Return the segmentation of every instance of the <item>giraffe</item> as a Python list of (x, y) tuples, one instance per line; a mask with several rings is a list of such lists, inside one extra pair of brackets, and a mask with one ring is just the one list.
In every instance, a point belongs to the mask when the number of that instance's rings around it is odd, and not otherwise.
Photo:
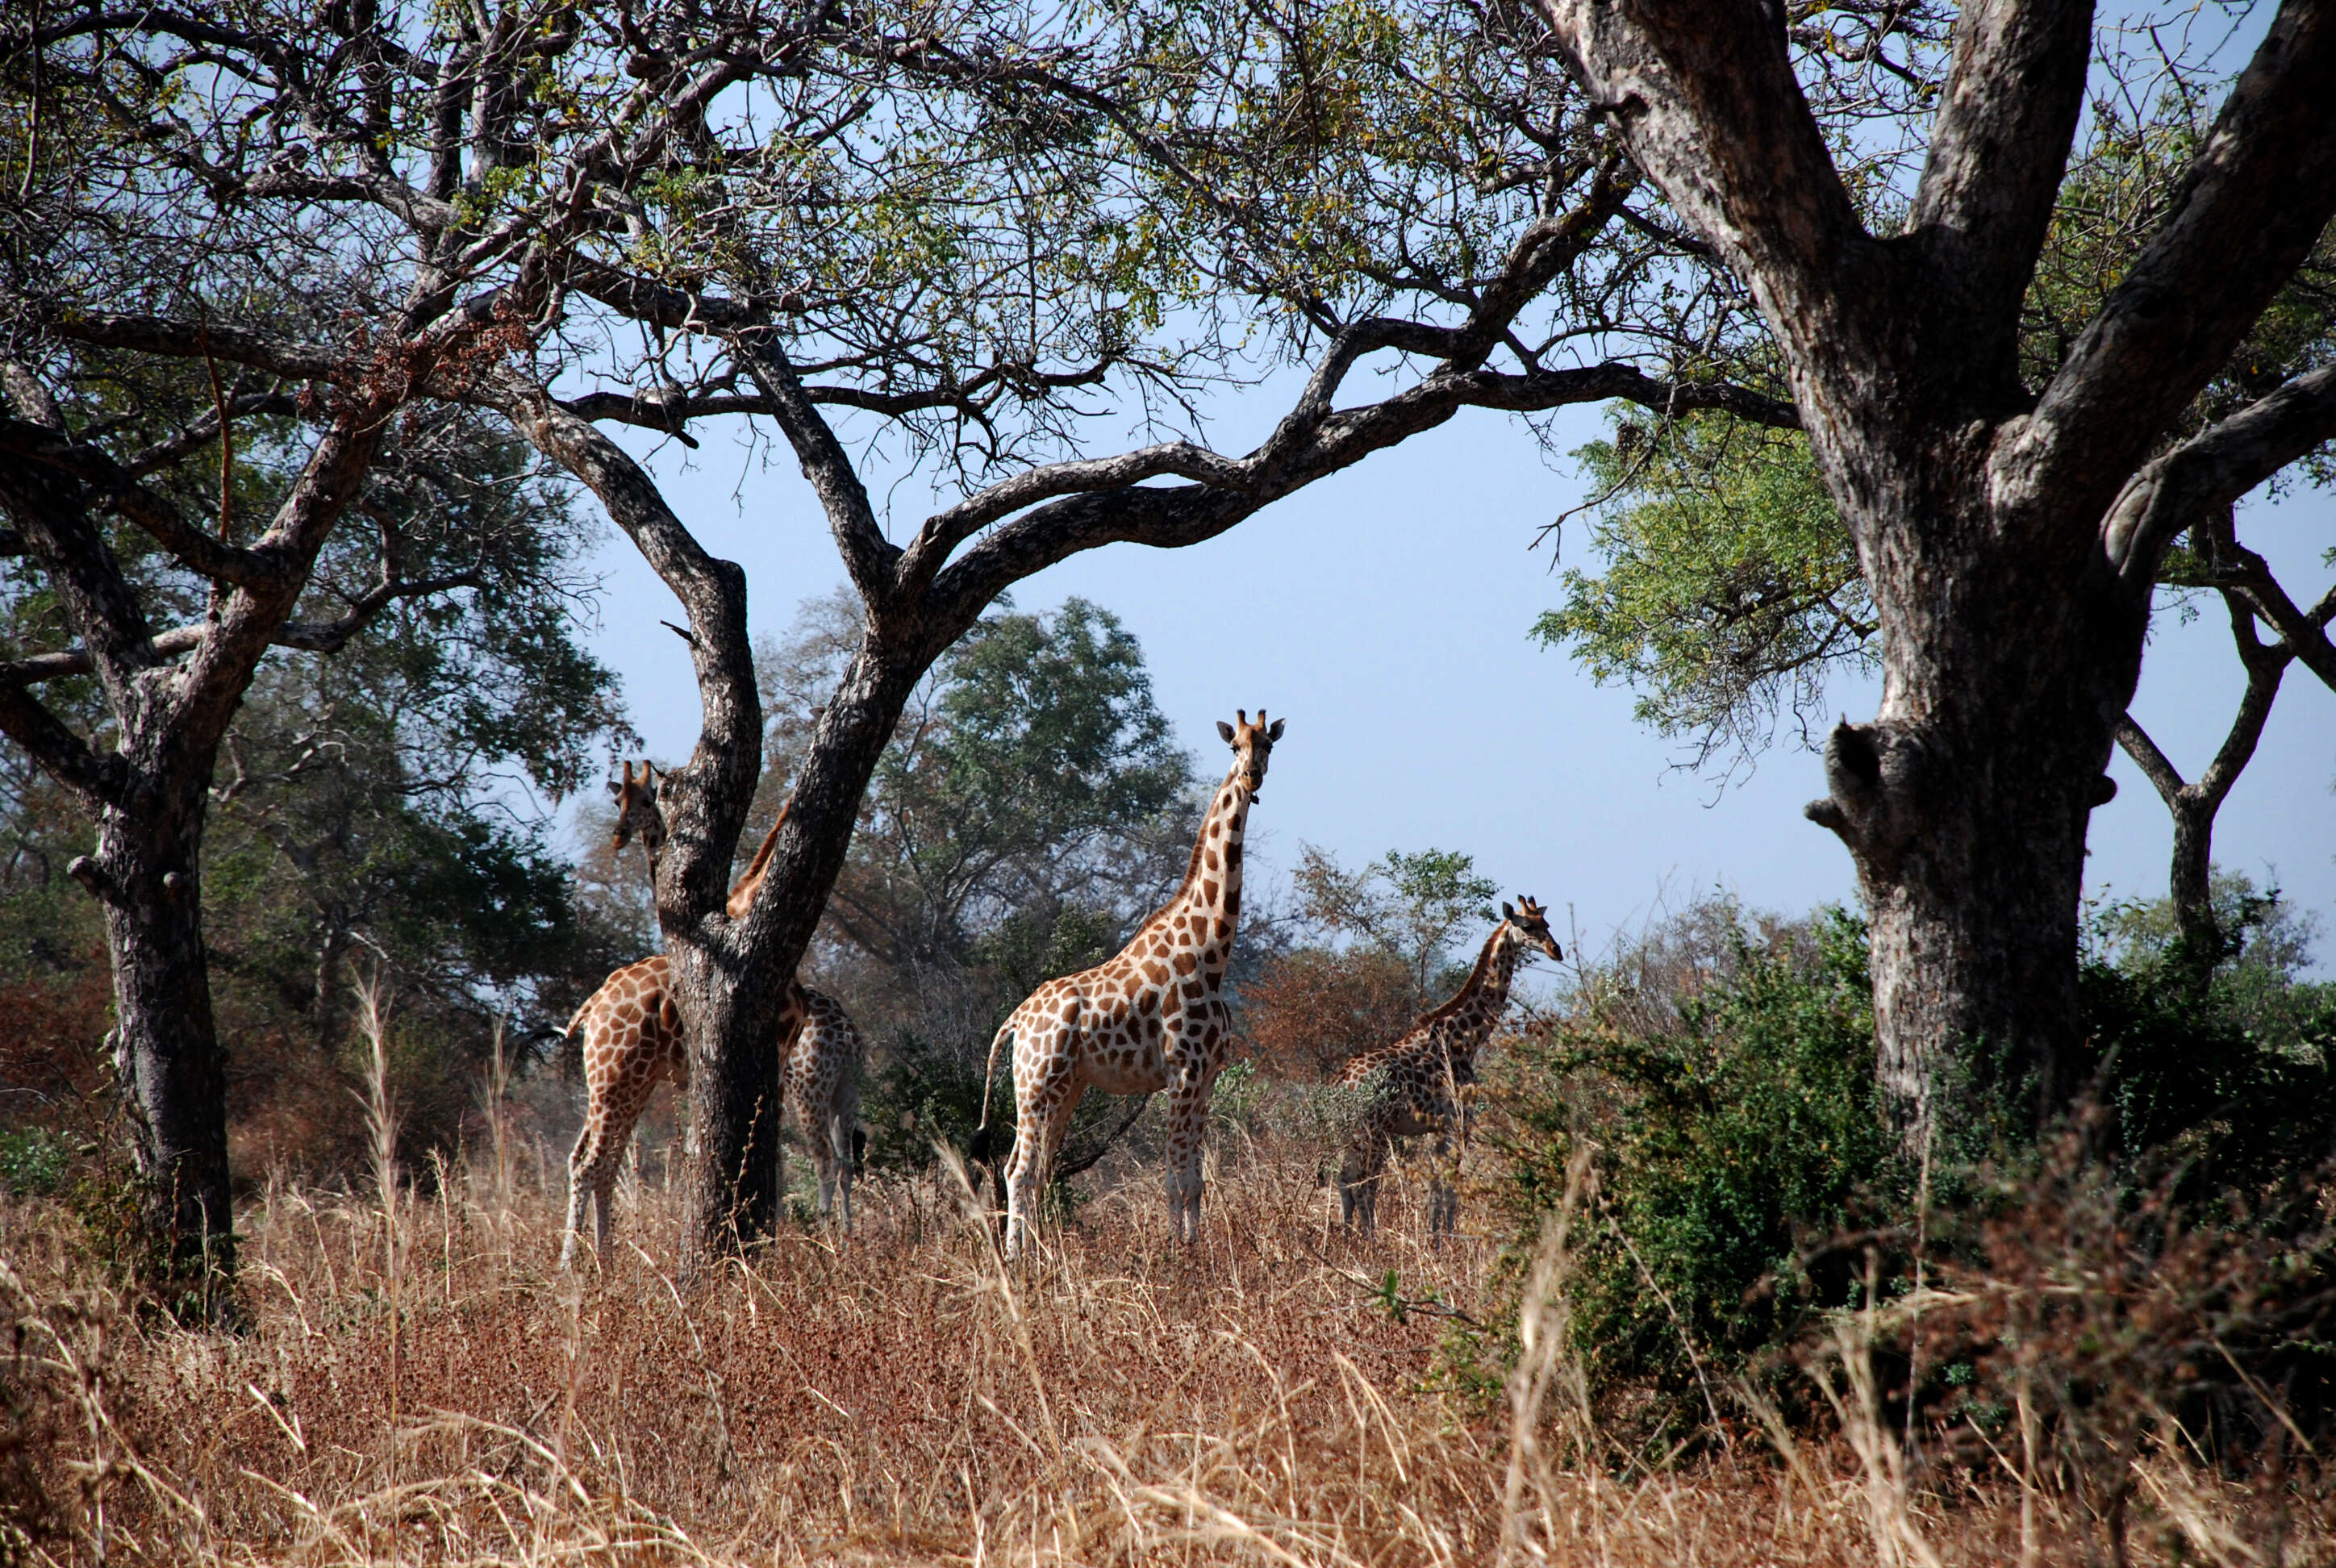
[(1341, 1087), (1360, 1093), (1363, 1101), (1338, 1175), (1343, 1224), (1359, 1222), (1366, 1235), (1375, 1230), (1377, 1189), (1396, 1138), (1434, 1133), (1437, 1174), (1430, 1181), (1430, 1232), (1439, 1242), (1456, 1222), (1457, 1198), (1445, 1172), (1455, 1128), (1465, 1132), (1461, 1089), (1475, 1083), (1475, 1055), (1504, 1011), (1519, 956), (1536, 949), (1562, 962), (1562, 953), (1548, 928), (1544, 908), (1522, 895), (1517, 908), (1503, 903), (1501, 921), (1488, 938), (1465, 984), (1453, 998), (1419, 1018), (1398, 1041), (1350, 1060), (1337, 1080)]
[(1244, 823), (1286, 720), (1271, 722), (1262, 708), (1255, 724), (1241, 710), (1237, 725), (1217, 724), (1236, 759), (1207, 813), (1182, 884), (1169, 903), (1147, 920), (1119, 955), (1095, 969), (1049, 980), (1027, 998), (995, 1035), (988, 1061), (978, 1146), (987, 1144), (989, 1090), (1003, 1042), (1012, 1036), (1017, 1132), (1007, 1174), (1006, 1256), (1014, 1257), (1027, 1240), (1035, 1202), (1074, 1109), (1089, 1086), (1114, 1094), (1171, 1093), (1166, 1186), (1173, 1226), (1183, 1242), (1197, 1242), (1202, 1183), (1201, 1165), (1207, 1107), (1231, 1042), (1230, 1017), (1220, 992), (1239, 916)]
[[(614, 971), (561, 1031), (569, 1038), (583, 1031), (582, 1053), (588, 1095), (586, 1121), (569, 1161), (570, 1193), (560, 1261), (569, 1266), (588, 1199), (593, 1203), (597, 1250), (607, 1251), (616, 1174), (633, 1130), (658, 1083), (670, 1079), (680, 1092), (688, 1088), (688, 1057), (679, 1012), (673, 999), (669, 959), (659, 954)], [(844, 1229), (851, 1224), (850, 1187), (863, 1039), (839, 1002), (798, 982), (790, 985), (776, 1029), (783, 1055), (783, 1090), (813, 1149), (823, 1215), (840, 1194)], [(656, 771), (646, 763), (637, 781), (628, 762), (621, 784), (610, 784), (619, 809), (611, 848), (618, 852), (638, 834), (654, 869), (667, 832), (657, 801)], [(786, 813), (784, 806), (753, 861), (725, 900), (727, 918), (744, 919), (762, 881)]]

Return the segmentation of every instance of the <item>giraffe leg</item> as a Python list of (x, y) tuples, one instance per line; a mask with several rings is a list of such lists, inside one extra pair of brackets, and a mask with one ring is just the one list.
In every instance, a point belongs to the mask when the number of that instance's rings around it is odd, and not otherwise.
[(1377, 1195), (1387, 1157), (1388, 1139), (1376, 1127), (1367, 1125), (1348, 1145), (1338, 1174), (1342, 1225), (1358, 1226), (1366, 1238), (1375, 1233)]
[(831, 1112), (825, 1130), (828, 1154), (828, 1174), (822, 1177), (822, 1211), (833, 1209), (843, 1234), (850, 1234), (852, 1229), (852, 1192), (855, 1173), (853, 1136), (857, 1120), (856, 1096), (840, 1086), (835, 1105)]
[(589, 1115), (569, 1160), (569, 1170), (570, 1187), (560, 1260), (560, 1267), (564, 1271), (572, 1265), (576, 1240), (582, 1229), (590, 1190), (585, 1173), (589, 1170), (599, 1133), (598, 1125)]
[(817, 1213), (822, 1220), (831, 1219), (834, 1211), (838, 1176), (838, 1164), (833, 1144), (832, 1115), (821, 1115), (806, 1118), (803, 1130), (813, 1164), (817, 1190)]
[(564, 1268), (572, 1262), (575, 1241), (582, 1231), (586, 1201), (590, 1200), (595, 1211), (595, 1238), (598, 1250), (604, 1256), (608, 1248), (617, 1174), (654, 1079), (643, 1075), (640, 1082), (626, 1079), (590, 1087), (590, 1105), (582, 1135), (570, 1157), (570, 1197), (567, 1229), (563, 1238), (561, 1261)]
[(1189, 1245), (1200, 1240), (1206, 1122), (1212, 1081), (1197, 1073), (1177, 1086), (1168, 1111), (1167, 1191), (1172, 1225), (1178, 1242)]
[(1007, 1174), (1007, 1202), (1005, 1254), (1008, 1260), (1017, 1256), (1032, 1232), (1045, 1176), (1079, 1095), (1074, 1084), (1067, 1030), (1056, 1029), (1048, 1056), (1027, 1083), (1017, 1061), (1017, 1137)]
[(1428, 1213), (1431, 1245), (1439, 1250), (1444, 1237), (1452, 1232), (1456, 1222), (1457, 1195), (1454, 1181), (1453, 1143), (1447, 1131), (1438, 1135), (1432, 1156), (1433, 1161), (1429, 1183)]

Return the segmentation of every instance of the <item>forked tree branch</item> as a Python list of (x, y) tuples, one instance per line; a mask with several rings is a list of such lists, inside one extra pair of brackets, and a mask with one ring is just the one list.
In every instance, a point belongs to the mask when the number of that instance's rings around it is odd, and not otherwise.
[(1600, 0), (1538, 0), (1538, 7), (1571, 73), (1620, 131), (1636, 163), (1755, 294), (1770, 321), (1794, 349), (1806, 351), (1830, 338), (1858, 354), (1883, 328), (1874, 317), (1903, 304), (1881, 253), (1858, 217), (1795, 74), (1778, 10), (1729, 0), (1653, 0), (1619, 6)]
[(1992, 467), (2034, 496), (2117, 483), (2217, 370), (2304, 259), (2336, 209), (2336, 5), (2319, 0), (2286, 0), (2195, 157), (2166, 218), (2063, 359), (2030, 417), (2000, 442)]
[(2053, 213), (2083, 100), (2094, 7), (2086, 0), (1981, 0), (1961, 7), (1952, 29), (1952, 59), (1907, 229), (1925, 251), (1927, 279), (1933, 288), (1952, 291), (1952, 309), (1973, 329), (1995, 340), (1971, 346), (1976, 361), (1993, 361), (2007, 384), (2015, 377), (2019, 311)]
[(731, 338), (732, 351), (771, 402), (774, 419), (795, 453), (803, 473), (822, 504), (843, 561), (863, 600), (872, 607), (889, 603), (897, 588), (892, 567), (902, 552), (882, 536), (863, 483), (829, 424), (805, 395), (803, 386), (775, 339), (765, 331), (748, 331)]

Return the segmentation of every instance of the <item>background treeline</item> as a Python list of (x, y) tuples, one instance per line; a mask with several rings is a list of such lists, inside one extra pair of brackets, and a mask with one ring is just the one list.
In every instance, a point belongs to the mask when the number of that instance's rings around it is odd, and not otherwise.
[[(303, 605), (319, 621), (364, 604), (380, 583), (375, 551), (394, 536), (402, 573), (434, 591), (393, 598), (330, 649), (280, 648), (268, 657), (227, 731), (202, 845), (206, 942), (225, 1040), (237, 1169), (256, 1179), (275, 1167), (327, 1173), (354, 1158), (362, 1121), (345, 1060), (356, 983), (377, 983), (393, 1000), (401, 1093), (422, 1146), (453, 1143), (499, 1030), (518, 1055), (583, 998), (614, 965), (640, 955), (639, 934), (580, 894), (550, 814), (559, 801), (598, 777), (603, 748), (629, 740), (614, 676), (583, 648), (595, 585), (579, 562), (600, 532), (576, 506), (573, 487), (540, 471), (521, 447), (472, 419), (408, 420), (376, 492), (375, 534), (327, 545)], [(67, 870), (92, 843), (90, 815), (11, 743), (0, 742), (0, 1066), (6, 1120), (87, 1119), (109, 1100), (112, 1000), (100, 907)], [(21, 651), (59, 639), (56, 596), (26, 573), (0, 581), (0, 647)], [(261, 419), (243, 432), (234, 470), (238, 504), (266, 508), (291, 480)], [(191, 619), (205, 614), (205, 592), (151, 548), (135, 559), (143, 587)], [(141, 385), (123, 390), (119, 421), (163, 423), (195, 389)], [(102, 737), (108, 728), (91, 677), (51, 682), (46, 698)]]

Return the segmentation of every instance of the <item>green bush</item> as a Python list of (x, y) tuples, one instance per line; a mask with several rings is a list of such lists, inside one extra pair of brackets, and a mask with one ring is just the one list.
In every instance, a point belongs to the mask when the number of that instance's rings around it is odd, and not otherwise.
[[(864, 1161), (872, 1169), (907, 1172), (922, 1171), (932, 1165), (937, 1142), (964, 1151), (981, 1118), (983, 1062), (935, 1044), (910, 1031), (896, 1031), (881, 1054), (881, 1065), (864, 1086), (861, 1115), (868, 1137)], [(1010, 1063), (1001, 1063), (999, 1082), (992, 1084), (991, 1122), (998, 1128), (1011, 1127), (1013, 1110)]]
[(36, 1128), (12, 1132), (0, 1132), (0, 1189), (21, 1196), (51, 1196), (62, 1191), (76, 1152), (71, 1141), (54, 1132)]
[(1852, 1266), (1813, 1279), (1802, 1258), (1909, 1183), (1878, 1100), (1863, 927), (1841, 911), (1826, 911), (1810, 926), (1754, 933), (1731, 906), (1698, 911), (1711, 938), (1705, 975), (1679, 988), (1667, 1027), (1621, 1027), (1616, 1006), (1588, 984), (1572, 1015), (1529, 1037), (1496, 1101), (1507, 1110), (1504, 1190), (1523, 1256), (1564, 1190), (1569, 1159), (1585, 1144), (1594, 1150), (1595, 1212), (1583, 1228), (1572, 1294), (1574, 1336), (1596, 1383), (1640, 1382), (1701, 1409), (1694, 1358), (1711, 1374), (1736, 1372), (1798, 1335), (1813, 1313), (1846, 1299)]
[[(1570, 1289), (1575, 1345), (1601, 1394), (1628, 1390), (1658, 1425), (1702, 1416), (1696, 1357), (1708, 1378), (1778, 1367), (1823, 1311), (1854, 1300), (1872, 1251), (1887, 1296), (1912, 1283), (1919, 1173), (1890, 1130), (1874, 1076), (1875, 1048), (1863, 922), (1837, 909), (1806, 922), (1748, 922), (1733, 904), (1714, 901), (1652, 930), (1624, 956), (1585, 974), (1566, 1010), (1530, 1033), (1493, 1092), (1501, 1118), (1499, 1187), (1510, 1224), (1514, 1280), (1565, 1190), (1570, 1159), (1587, 1148), (1596, 1181)], [(2216, 884), (2224, 947), (2205, 966), (2185, 949), (2163, 904), (2116, 904), (2092, 911), (2079, 980), (2088, 1076), (2069, 1118), (2039, 1142), (2031, 1112), (1975, 1102), (1968, 1085), (1940, 1085), (1943, 1132), (1932, 1152), (1927, 1238), (1935, 1264), (1975, 1267), (1978, 1237), (2065, 1147), (2078, 1147), (2143, 1231), (2236, 1226), (2268, 1245), (2321, 1222), (2322, 1209), (2291, 1195), (2336, 1153), (2336, 987), (2303, 979), (2312, 929), (2271, 895), (2232, 877)]]
[(2253, 1193), (2336, 1156), (2336, 986), (2299, 978), (2309, 960), (2312, 929), (2273, 891), (2259, 891), (2243, 876), (2217, 875), (2214, 893), (2222, 949), (2201, 966), (2178, 936), (2164, 902), (2108, 904), (2090, 920), (2079, 985), (2097, 1102), (2111, 1115), (2109, 1146), (2124, 1163), (2146, 1159), (2156, 1169), (2182, 1162), (2181, 1194), (2192, 1203), (2221, 1193)]

